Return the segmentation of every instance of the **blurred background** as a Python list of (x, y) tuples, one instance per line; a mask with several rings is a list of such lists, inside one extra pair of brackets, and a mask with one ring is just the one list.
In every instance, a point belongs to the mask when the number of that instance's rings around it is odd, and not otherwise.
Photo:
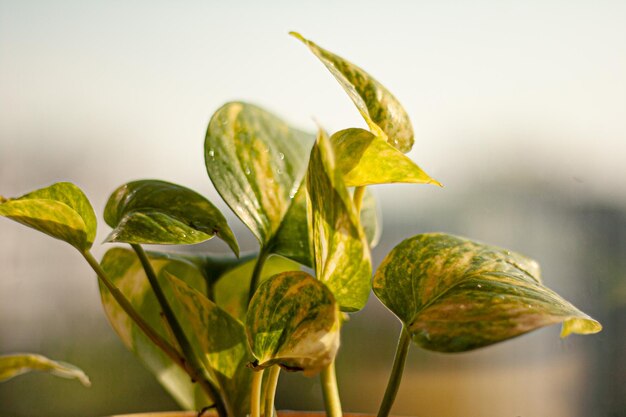
[[(263, 105), (302, 129), (315, 130), (314, 119), (330, 131), (364, 125), (353, 105), (325, 68), (287, 32), (293, 29), (366, 69), (394, 93), (412, 116), (417, 141), (409, 156), (446, 187), (403, 185), (375, 187), (384, 218), (383, 240), (374, 253), (376, 264), (402, 239), (421, 232), (440, 231), (467, 236), (527, 254), (541, 263), (546, 284), (605, 325), (602, 334), (559, 339), (557, 326), (467, 354), (445, 355), (412, 349), (393, 414), (424, 417), (471, 416), (585, 417), (626, 416), (626, 1), (321, 1), (312, 2), (196, 1), (0, 1), (0, 195), (13, 197), (58, 181), (71, 181), (83, 188), (100, 215), (110, 192), (129, 179), (158, 178), (182, 184), (204, 193), (227, 214), (244, 250), (255, 250), (256, 242), (218, 197), (207, 176), (203, 159), (204, 130), (212, 113), (226, 101), (240, 99)], [(102, 416), (115, 413), (176, 409), (176, 404), (120, 343), (103, 315), (94, 274), (72, 248), (7, 220), (0, 220), (0, 352), (36, 352), (81, 366), (92, 379), (92, 388), (43, 374), (29, 374), (0, 385), (0, 417), (49, 416)], [(374, 413), (378, 409), (392, 361), (400, 324), (374, 299), (345, 326), (338, 363), (339, 381), (345, 410)], [(318, 380), (283, 373), (278, 395), (278, 408), (322, 409)], [(195, 250), (226, 253), (228, 248), (216, 239)], [(100, 257), (107, 248), (96, 244), (95, 252)], [(101, 225), (99, 242), (108, 231)]]

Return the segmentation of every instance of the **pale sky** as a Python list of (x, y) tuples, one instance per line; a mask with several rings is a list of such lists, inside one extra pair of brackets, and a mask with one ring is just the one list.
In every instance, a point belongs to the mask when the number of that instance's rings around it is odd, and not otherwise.
[(411, 156), (426, 170), (450, 187), (471, 181), (474, 175), (515, 176), (517, 172), (539, 178), (549, 178), (556, 188), (579, 187), (580, 192), (624, 202), (626, 140), (626, 2), (620, 1), (560, 1), (351, 1), (283, 2), (149, 1), (0, 1), (0, 190), (8, 196), (51, 182), (51, 173), (96, 189), (96, 184), (112, 189), (130, 178), (157, 177), (188, 184), (209, 193), (202, 152), (204, 130), (212, 112), (226, 101), (240, 99), (262, 104), (298, 126), (314, 130), (313, 118), (331, 131), (364, 124), (349, 100), (323, 66), (286, 32), (295, 30), (368, 70), (398, 97), (412, 117), (417, 137)]

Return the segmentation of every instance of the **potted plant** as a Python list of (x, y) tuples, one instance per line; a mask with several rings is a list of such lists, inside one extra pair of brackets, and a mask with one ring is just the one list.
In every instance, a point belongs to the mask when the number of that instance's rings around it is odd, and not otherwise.
[[(130, 244), (110, 249), (99, 262), (90, 251), (96, 236), (96, 216), (85, 194), (72, 183), (58, 183), (14, 199), (0, 199), (0, 214), (69, 243), (84, 257), (99, 277), (102, 300), (108, 319), (126, 346), (138, 355), (183, 408), (200, 413), (211, 408), (220, 417), (268, 416), (273, 413), (276, 386), (281, 370), (320, 376), (327, 416), (342, 416), (334, 363), (345, 318), (363, 308), (372, 291), (403, 324), (396, 354), (378, 415), (386, 417), (392, 408), (411, 340), (421, 348), (442, 352), (462, 352), (494, 344), (551, 324), (562, 323), (562, 338), (572, 333), (589, 334), (602, 330), (600, 324), (542, 284), (538, 263), (520, 254), (464, 238), (440, 233), (426, 233), (406, 238), (391, 251), (373, 274), (369, 251), (381, 236), (374, 198), (366, 186), (398, 182), (441, 185), (405, 155), (413, 146), (413, 132), (409, 117), (396, 98), (364, 70), (292, 32), (322, 62), (349, 95), (370, 129), (347, 128), (329, 136), (320, 126), (316, 135), (296, 130), (265, 109), (243, 102), (229, 102), (215, 112), (208, 126), (204, 147), (207, 174), (222, 198), (259, 241), (259, 253), (240, 255), (238, 243), (224, 216), (209, 200), (187, 188), (157, 179), (127, 182), (112, 193), (104, 210), (104, 220), (112, 229), (105, 242)], [(165, 252), (145, 252), (142, 244), (183, 245), (200, 243), (216, 236), (225, 242), (235, 255), (229, 257), (184, 255)]]

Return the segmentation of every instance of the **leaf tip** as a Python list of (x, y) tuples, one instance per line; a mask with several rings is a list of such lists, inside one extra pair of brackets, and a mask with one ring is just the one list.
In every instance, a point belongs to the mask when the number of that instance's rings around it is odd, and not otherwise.
[(295, 31), (291, 31), (287, 33), (289, 34), (289, 35), (299, 40), (304, 43), (305, 43), (309, 42), (299, 33)]
[(119, 241), (117, 239), (118, 237), (117, 229), (114, 229), (102, 242), (102, 244), (109, 243), (115, 243)]
[(78, 375), (77, 376), (77, 377), (81, 384), (86, 387), (91, 387), (92, 384), (91, 381), (87, 375), (83, 373), (84, 374)]
[(563, 322), (561, 331), (560, 338), (563, 339), (567, 337), (571, 334), (579, 334), (583, 335), (588, 334), (594, 334), (600, 332), (602, 329), (602, 325), (597, 321), (591, 318), (572, 318)]
[(432, 184), (437, 186), (441, 188), (445, 188), (444, 185), (435, 179), (431, 178), (431, 181), (430, 179), (429, 184)]

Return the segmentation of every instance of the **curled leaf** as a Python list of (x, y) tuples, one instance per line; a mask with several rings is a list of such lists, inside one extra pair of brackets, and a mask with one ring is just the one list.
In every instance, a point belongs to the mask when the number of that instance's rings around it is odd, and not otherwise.
[(218, 109), (212, 117), (208, 127), (205, 142), (205, 161), (208, 174), (215, 187), (224, 200), (236, 214), (258, 239), (262, 246), (268, 246), (279, 228), (301, 183), (306, 167), (307, 156), (313, 140), (312, 136), (290, 127), (276, 116), (256, 106), (240, 102), (231, 102)]
[(339, 345), (339, 324), (340, 314), (332, 294), (325, 285), (304, 272), (294, 271), (275, 275), (260, 285), (251, 301), (246, 320), (246, 330), (252, 351), (257, 360), (254, 364), (255, 369), (262, 369), (277, 364), (288, 370), (301, 370), (308, 375), (317, 373), (331, 362), (335, 356)]
[(337, 166), (343, 173), (346, 186), (363, 186), (375, 184), (396, 183), (421, 183), (432, 184), (442, 186), (439, 182), (433, 179), (428, 175), (408, 157), (381, 138), (366, 130), (355, 128), (350, 128), (338, 132), (332, 135), (331, 140), (335, 151)]
[(310, 238), (314, 249), (315, 270), (318, 279), (325, 283), (333, 293), (343, 311), (356, 311), (363, 308), (369, 296), (371, 275), (371, 259), (367, 240), (349, 192), (343, 182), (342, 174), (336, 165), (331, 144), (325, 133), (321, 130), (312, 151), (307, 174), (307, 190)]
[(238, 244), (222, 213), (203, 196), (185, 187), (159, 180), (141, 180), (127, 183), (118, 188), (110, 197), (105, 208), (104, 219), (113, 229), (106, 241), (140, 244), (191, 244), (203, 242), (217, 235), (228, 244), (235, 254), (239, 253)]
[(47, 372), (59, 377), (78, 380), (85, 386), (89, 387), (91, 383), (87, 375), (79, 368), (73, 365), (67, 363), (55, 361), (38, 354), (27, 353), (29, 354), (22, 354), (0, 355), (0, 382), (31, 371), (40, 371)]
[(373, 284), (375, 295), (406, 324), (415, 343), (426, 349), (445, 352), (461, 352), (496, 343), (551, 324), (563, 323), (562, 338), (571, 333), (586, 334), (600, 332), (600, 324), (541, 283), (538, 263), (522, 255), (454, 236), (442, 234), (422, 234), (403, 241), (391, 251), (382, 263), (375, 275)]
[(66, 182), (61, 182), (32, 192), (18, 198), (0, 201), (0, 216), (6, 217), (68, 243), (81, 251), (85, 251), (91, 248), (96, 234), (96, 218), (92, 207), (84, 193), (76, 185)]
[(325, 49), (295, 32), (289, 33), (308, 46), (312, 53), (318, 57), (343, 88), (354, 103), (372, 131), (375, 135), (383, 138), (396, 148), (405, 153), (412, 148), (414, 140), (413, 129), (407, 113), (397, 99), (381, 84), (366, 72), (357, 66)]
[[(311, 252), (310, 241), (308, 232), (307, 217), (306, 187), (302, 186), (297, 193), (273, 241), (272, 252), (298, 262), (303, 265), (310, 267), (314, 265)], [(361, 209), (360, 218), (370, 248), (374, 248), (378, 244), (382, 231), (382, 223), (376, 198), (370, 191), (366, 189)]]

